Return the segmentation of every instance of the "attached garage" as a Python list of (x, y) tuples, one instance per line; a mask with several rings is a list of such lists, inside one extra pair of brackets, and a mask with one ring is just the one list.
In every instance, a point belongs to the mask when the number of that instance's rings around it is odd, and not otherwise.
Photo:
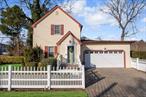
[(82, 56), (82, 64), (84, 64), (86, 68), (90, 68), (94, 67), (99, 68), (130, 68), (131, 66), (130, 49), (130, 43), (132, 43), (132, 41), (102, 41), (84, 40), (83, 42), (82, 40), (82, 45), (81, 49), (83, 50), (81, 50)]
[(85, 60), (85, 67), (88, 68), (94, 67), (99, 68), (110, 68), (108, 67), (113, 68), (124, 68), (124, 63), (125, 65), (124, 60), (125, 60), (124, 57), (125, 53), (124, 55), (124, 51), (120, 50), (110, 51), (112, 50), (103, 51), (105, 50), (97, 51), (92, 51), (88, 50), (90, 51), (85, 51), (85, 56), (84, 54)]

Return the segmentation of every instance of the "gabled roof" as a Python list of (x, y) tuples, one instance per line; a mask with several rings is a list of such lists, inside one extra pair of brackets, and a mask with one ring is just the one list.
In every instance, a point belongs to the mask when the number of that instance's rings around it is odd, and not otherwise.
[(59, 9), (64, 13), (70, 18), (77, 23), (80, 27), (82, 30), (82, 26), (79, 22), (66, 12), (60, 7), (57, 5), (54, 7), (43, 16), (34, 23), (32, 25), (33, 28), (38, 24), (49, 15), (57, 9)]
[(75, 36), (70, 32), (72, 31), (68, 31), (56, 44), (59, 45), (70, 35), (74, 36), (72, 37), (75, 38), (79, 43), (80, 45), (81, 43), (81, 41)]

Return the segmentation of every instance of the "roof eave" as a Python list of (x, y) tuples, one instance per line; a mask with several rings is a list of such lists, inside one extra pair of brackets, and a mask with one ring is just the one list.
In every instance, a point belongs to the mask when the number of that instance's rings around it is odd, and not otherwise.
[(108, 41), (104, 40), (103, 42), (103, 40), (99, 41), (96, 41), (92, 40), (94, 41), (90, 40), (82, 40), (82, 43), (85, 44), (108, 44), (106, 43), (111, 44), (130, 44), (136, 42), (134, 41), (114, 41), (112, 40)]

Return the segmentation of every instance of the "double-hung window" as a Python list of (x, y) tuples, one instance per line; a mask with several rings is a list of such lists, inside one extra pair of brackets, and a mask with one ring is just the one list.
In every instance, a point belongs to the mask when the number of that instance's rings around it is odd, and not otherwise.
[(55, 28), (54, 31), (55, 29), (54, 34), (61, 34), (61, 25), (55, 25), (54, 28)]
[(54, 55), (54, 47), (52, 46), (53, 47), (49, 47), (48, 50), (49, 57), (53, 57)]
[(53, 25), (52, 23), (51, 28), (51, 35), (63, 35), (64, 33), (64, 25)]

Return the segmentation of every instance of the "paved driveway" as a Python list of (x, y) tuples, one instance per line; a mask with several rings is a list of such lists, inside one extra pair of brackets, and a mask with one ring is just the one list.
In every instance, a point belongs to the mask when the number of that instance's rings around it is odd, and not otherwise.
[(90, 97), (146, 97), (146, 73), (138, 71), (134, 69), (114, 69), (116, 68), (108, 69), (110, 68), (106, 69), (105, 68), (103, 69), (94, 69), (86, 71), (86, 91)]

